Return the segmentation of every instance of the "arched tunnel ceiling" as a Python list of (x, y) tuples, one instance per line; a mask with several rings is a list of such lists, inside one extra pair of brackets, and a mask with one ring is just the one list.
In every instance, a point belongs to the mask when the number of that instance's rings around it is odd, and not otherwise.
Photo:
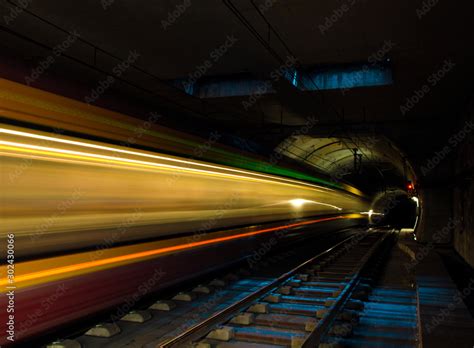
[[(359, 135), (355, 137), (320, 137), (305, 135), (294, 135), (287, 138), (277, 146), (276, 151), (297, 161), (302, 162), (330, 175), (333, 178), (343, 180), (345, 176), (357, 174), (362, 171), (362, 168), (369, 166), (383, 174), (390, 171), (394, 175), (403, 179), (414, 180), (414, 175), (410, 165), (406, 160), (404, 156), (386, 137), (380, 136)], [(359, 163), (355, 164), (355, 154)]]

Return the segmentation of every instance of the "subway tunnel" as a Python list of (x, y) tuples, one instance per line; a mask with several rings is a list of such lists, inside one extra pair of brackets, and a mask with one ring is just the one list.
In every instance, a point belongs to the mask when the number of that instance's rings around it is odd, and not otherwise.
[(206, 0), (128, 1), (108, 0), (75, 2), (16, 0), (0, 0), (0, 136), (1, 186), (0, 345), (8, 347), (210, 347), (472, 347), (474, 343), (474, 238), (473, 205), (474, 125), (472, 3), (465, 1), (364, 1)]

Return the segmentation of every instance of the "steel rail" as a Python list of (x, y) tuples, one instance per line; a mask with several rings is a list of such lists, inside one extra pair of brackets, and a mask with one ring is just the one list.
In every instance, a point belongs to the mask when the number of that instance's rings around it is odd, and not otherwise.
[(359, 262), (354, 274), (336, 299), (335, 303), (330, 307), (328, 312), (321, 320), (318, 324), (315, 330), (310, 333), (303, 344), (302, 348), (318, 347), (322, 338), (329, 329), (332, 323), (349, 298), (355, 288), (359, 283), (361, 273), (367, 264), (368, 260), (372, 257), (374, 253), (379, 247), (383, 241), (387, 238), (388, 234), (384, 234), (369, 250)]

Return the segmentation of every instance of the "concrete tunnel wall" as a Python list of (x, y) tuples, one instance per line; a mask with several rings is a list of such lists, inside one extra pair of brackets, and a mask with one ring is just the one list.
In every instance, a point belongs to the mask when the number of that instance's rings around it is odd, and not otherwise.
[[(454, 128), (453, 134), (446, 130), (446, 137), (441, 138), (436, 151), (441, 154), (447, 145), (450, 149), (445, 156), (440, 154), (438, 163), (426, 173), (426, 158), (417, 165), (420, 172), (420, 201), (422, 209), (419, 223), (416, 231), (419, 242), (441, 244), (451, 244), (465, 261), (474, 267), (474, 184), (473, 180), (474, 166), (474, 99), (472, 99), (463, 116)], [(450, 141), (454, 135), (458, 141)]]
[(470, 265), (474, 267), (474, 99), (472, 99), (466, 112), (463, 122), (470, 130), (462, 144), (459, 147), (456, 156), (454, 172), (453, 209), (453, 219), (457, 222), (454, 228), (453, 237), (453, 243), (456, 250)]

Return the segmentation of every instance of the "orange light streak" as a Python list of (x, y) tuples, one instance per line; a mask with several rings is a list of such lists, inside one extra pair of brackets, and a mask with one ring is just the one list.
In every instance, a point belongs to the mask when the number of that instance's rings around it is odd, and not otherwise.
[[(32, 280), (87, 269), (127, 261), (136, 261), (144, 258), (161, 254), (189, 249), (198, 247), (252, 236), (286, 229), (301, 226), (327, 221), (348, 218), (347, 216), (337, 216), (335, 217), (324, 218), (296, 223), (244, 233), (230, 236), (222, 237), (196, 242), (178, 245), (134, 253), (126, 255), (118, 256), (100, 260), (85, 262), (61, 267), (53, 268), (46, 270), (22, 275), (18, 275), (14, 278), (16, 283)], [(7, 277), (0, 280), (0, 285), (6, 285), (8, 281)]]

